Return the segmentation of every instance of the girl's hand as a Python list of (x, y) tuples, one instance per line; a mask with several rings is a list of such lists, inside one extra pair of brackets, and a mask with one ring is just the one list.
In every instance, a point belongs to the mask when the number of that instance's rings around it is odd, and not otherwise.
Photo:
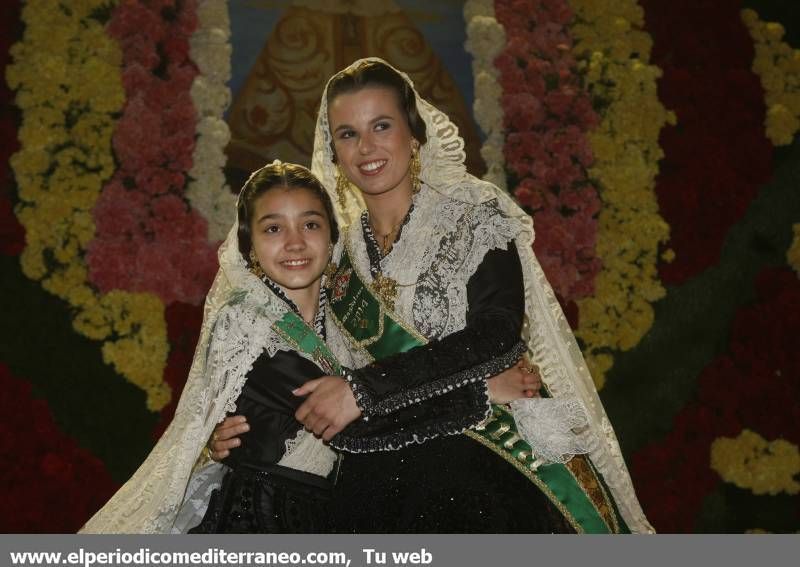
[(227, 417), (223, 422), (217, 425), (207, 445), (209, 450), (211, 459), (218, 462), (230, 455), (230, 449), (241, 446), (241, 441), (237, 436), (250, 430), (245, 417), (240, 415)]

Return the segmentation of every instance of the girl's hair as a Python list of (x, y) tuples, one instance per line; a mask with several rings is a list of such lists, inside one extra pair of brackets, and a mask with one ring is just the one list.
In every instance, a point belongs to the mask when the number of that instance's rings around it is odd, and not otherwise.
[(332, 78), (328, 86), (326, 98), (328, 108), (337, 97), (343, 94), (356, 92), (368, 87), (381, 87), (390, 89), (396, 95), (400, 109), (405, 114), (411, 132), (414, 138), (423, 146), (427, 141), (426, 130), (426, 125), (418, 113), (415, 94), (412, 88), (400, 74), (384, 63), (375, 61), (367, 61), (353, 68), (341, 71)]
[(321, 183), (308, 169), (300, 165), (289, 163), (274, 163), (261, 168), (253, 173), (242, 188), (238, 201), (238, 242), (239, 250), (246, 262), (250, 263), (249, 256), (252, 245), (251, 224), (254, 212), (255, 201), (262, 195), (273, 188), (306, 189), (314, 193), (323, 205), (329, 222), (331, 234), (331, 243), (337, 243), (339, 232), (331, 199)]

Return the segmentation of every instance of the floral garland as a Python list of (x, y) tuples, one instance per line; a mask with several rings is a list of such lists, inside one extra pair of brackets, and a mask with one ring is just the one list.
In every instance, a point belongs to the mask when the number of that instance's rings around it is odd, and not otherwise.
[(503, 152), (505, 133), (503, 127), (503, 109), (500, 103), (502, 89), (498, 82), (499, 73), (493, 62), (506, 45), (506, 35), (505, 30), (495, 17), (494, 0), (468, 0), (464, 6), (464, 17), (466, 24), (467, 40), (464, 48), (473, 56), (472, 66), (475, 95), (473, 107), (475, 120), (487, 137), (480, 149), (481, 156), (487, 165), (487, 172), (482, 178), (502, 188), (506, 188), (505, 158)]
[(612, 350), (628, 350), (635, 347), (652, 326), (654, 317), (651, 304), (664, 296), (665, 291), (657, 276), (656, 267), (659, 246), (668, 239), (669, 228), (660, 215), (654, 188), (659, 160), (664, 156), (658, 143), (660, 131), (665, 124), (675, 122), (675, 118), (659, 101), (656, 90), (656, 80), (662, 72), (648, 62), (652, 39), (643, 30), (643, 12), (634, 0), (626, 0), (612, 3), (587, 0), (570, 0), (576, 17), (570, 31), (576, 42), (572, 52), (581, 61), (587, 88), (603, 119), (590, 137), (595, 162), (589, 171), (590, 177), (599, 189), (603, 206), (600, 212), (596, 250), (604, 269), (596, 276), (594, 296), (579, 300), (580, 323), (575, 334), (584, 342), (584, 353), (599, 389), (605, 383), (605, 374), (613, 364)]
[[(752, 69), (759, 77), (764, 90), (767, 113), (765, 123), (767, 136), (775, 146), (790, 144), (800, 127), (800, 50), (791, 48), (788, 44), (782, 41), (785, 31), (780, 23), (761, 21), (756, 12), (748, 8), (741, 11), (742, 20), (748, 29), (753, 40), (755, 49), (755, 56)], [(787, 254), (787, 261), (800, 277), (800, 224), (795, 224), (793, 229), (794, 233), (794, 240)]]
[[(69, 303), (75, 310), (74, 329), (91, 338), (104, 341), (103, 358), (134, 383), (143, 386), (160, 381), (160, 376), (146, 370), (166, 349), (163, 316), (151, 314), (154, 297), (143, 294), (115, 293), (100, 298), (88, 284), (84, 253), (96, 230), (91, 213), (104, 183), (114, 171), (111, 141), (116, 115), (122, 107), (124, 98), (119, 71), (121, 56), (118, 46), (106, 33), (104, 16), (110, 6), (106, 0), (89, 0), (69, 9), (41, 0), (33, 0), (25, 4), (21, 17), (26, 26), (24, 38), (12, 48), (13, 64), (8, 67), (6, 75), (10, 87), (17, 90), (16, 102), (22, 113), (22, 123), (18, 135), (21, 149), (11, 159), (21, 202), (16, 215), (25, 229), (27, 244), (21, 256), (22, 270), (30, 279), (41, 280), (44, 288)], [(130, 345), (140, 346), (136, 352), (126, 352)]]
[(216, 271), (215, 248), (207, 242), (207, 221), (184, 200), (185, 172), (191, 167), (197, 118), (189, 91), (198, 72), (189, 59), (189, 39), (197, 24), (194, 3), (171, 0), (154, 0), (143, 3), (124, 3), (114, 12), (108, 30), (119, 41), (123, 51), (123, 81), (128, 99), (113, 138), (119, 166), (94, 208), (97, 235), (88, 248), (87, 259), (92, 283), (103, 291), (120, 290), (151, 293), (158, 299), (129, 304), (141, 317), (160, 322), (159, 336), (139, 335), (135, 341), (127, 341), (112, 352), (116, 368), (126, 368), (124, 374), (147, 392), (149, 409), (160, 410), (169, 402), (171, 388), (163, 379), (168, 347), (164, 307), (176, 301), (201, 302)]
[(65, 295), (85, 293), (79, 254), (94, 235), (90, 212), (105, 179), (113, 173), (114, 165), (110, 142), (114, 121), (113, 115), (122, 107), (123, 97), (118, 70), (121, 55), (115, 43), (105, 35), (103, 24), (92, 15), (107, 6), (104, 0), (96, 0), (82, 3), (75, 10), (53, 9), (52, 3), (41, 0), (33, 0), (25, 4), (21, 16), (26, 28), (23, 40), (12, 47), (11, 52), (14, 62), (5, 71), (9, 86), (17, 91), (16, 103), (22, 112), (22, 124), (18, 133), (21, 149), (10, 160), (18, 183), (21, 205), (17, 215), (27, 231), (27, 246), (22, 255), (22, 267), (26, 275)]
[[(796, 354), (796, 338), (800, 332), (800, 320), (789, 306), (800, 305), (800, 281), (789, 269), (766, 269), (758, 277), (756, 283), (757, 303), (739, 309), (732, 324), (728, 354), (722, 355), (705, 368), (699, 378), (696, 400), (687, 405), (674, 419), (673, 427), (663, 440), (652, 442), (633, 455), (632, 474), (636, 480), (638, 496), (654, 525), (661, 532), (688, 532), (693, 530), (695, 520), (707, 495), (723, 480), (758, 489), (760, 493), (776, 494), (794, 486), (787, 484), (787, 474), (761, 476), (766, 465), (780, 471), (796, 470), (796, 454), (783, 443), (800, 446), (800, 410), (797, 380), (786, 379), (800, 375), (800, 359)], [(741, 458), (758, 453), (763, 460), (765, 447), (780, 450), (766, 459), (746, 466)], [(752, 437), (740, 435), (744, 429), (756, 431), (765, 439), (777, 440), (782, 438), (784, 442), (766, 445)], [(738, 438), (737, 448), (746, 452), (736, 457), (731, 456), (731, 443), (718, 438)]]
[(765, 94), (767, 113), (765, 124), (768, 137), (775, 146), (790, 144), (800, 127), (800, 50), (794, 49), (782, 41), (785, 31), (781, 24), (761, 21), (756, 12), (750, 9), (746, 9), (741, 12), (742, 19), (754, 41), (755, 53), (752, 69), (760, 78)]
[[(168, 348), (163, 305), (179, 299), (200, 302), (216, 270), (215, 248), (207, 242), (207, 222), (183, 200), (184, 172), (192, 166), (196, 118), (189, 91), (197, 72), (188, 59), (189, 37), (196, 25), (194, 3), (159, 0), (143, 3), (124, 3), (112, 11), (107, 31), (121, 42), (122, 51), (106, 32), (104, 19), (113, 5), (95, 0), (73, 10), (53, 10), (51, 3), (36, 1), (27, 4), (21, 18), (27, 25), (24, 39), (11, 50), (16, 62), (7, 71), (10, 87), (17, 89), (17, 104), (24, 114), (19, 136), (22, 148), (12, 159), (22, 205), (17, 212), (29, 240), (21, 259), (24, 273), (76, 308), (74, 328), (91, 339), (104, 340), (103, 357), (123, 376), (146, 391), (148, 409), (161, 410), (170, 400), (170, 388), (163, 380)], [(111, 136), (120, 167), (101, 194), (102, 185), (114, 171)], [(115, 120), (127, 93), (127, 101), (120, 121)], [(95, 288), (106, 294), (98, 297)]]
[(770, 177), (773, 150), (764, 133), (765, 108), (763, 91), (758, 78), (751, 70), (754, 55), (752, 39), (742, 21), (739, 3), (720, 0), (698, 3), (691, 0), (680, 0), (670, 3), (653, 0), (641, 0), (647, 15), (647, 28), (654, 38), (653, 61), (663, 69), (664, 74), (659, 86), (663, 102), (676, 112), (681, 127), (665, 128), (660, 142), (666, 155), (656, 188), (662, 213), (671, 228), (669, 245), (677, 254), (673, 262), (658, 266), (663, 283), (674, 285), (682, 283), (718, 262), (724, 241), (731, 227), (741, 219), (753, 199)]
[(191, 48), (190, 54), (199, 71), (191, 86), (191, 98), (197, 113), (197, 136), (186, 196), (193, 206), (208, 222), (208, 241), (213, 242), (224, 240), (232, 224), (236, 199), (226, 182), (223, 170), (226, 160), (225, 149), (230, 139), (230, 132), (223, 116), (231, 101), (230, 89), (226, 86), (231, 74), (230, 24), (226, 0), (199, 0), (197, 8), (198, 26), (190, 40)]
[(189, 59), (189, 39), (197, 23), (194, 3), (175, 0), (151, 0), (147, 2), (120, 4), (109, 24), (109, 33), (119, 41), (123, 51), (123, 79), (127, 101), (114, 135), (114, 146), (119, 163), (116, 173), (104, 190), (94, 210), (97, 234), (88, 251), (87, 258), (91, 280), (100, 290), (122, 289), (156, 294), (166, 305), (178, 300), (199, 303), (203, 299), (216, 271), (216, 250), (207, 242), (207, 223), (186, 201), (183, 194), (186, 181), (185, 172), (191, 168), (197, 118), (189, 91), (198, 72)]
[(742, 488), (751, 490), (755, 495), (766, 494), (775, 495), (783, 492), (792, 495), (800, 493), (800, 483), (794, 479), (800, 474), (800, 451), (796, 445), (782, 439), (769, 442), (755, 432), (745, 428), (737, 438), (719, 437), (711, 444), (711, 468), (717, 472), (723, 480)]
[(587, 169), (594, 162), (587, 134), (598, 122), (589, 97), (581, 85), (576, 62), (570, 50), (572, 42), (565, 25), (573, 18), (566, 0), (495, 0), (496, 19), (506, 30), (507, 44), (494, 63), (500, 71), (504, 125), (507, 133), (504, 150), (509, 172), (516, 181), (515, 194), (520, 203), (532, 213), (537, 232), (534, 248), (545, 272), (569, 315), (575, 315), (573, 302), (592, 293), (595, 276), (602, 266), (595, 255), (596, 217), (601, 205), (595, 188), (587, 179)]

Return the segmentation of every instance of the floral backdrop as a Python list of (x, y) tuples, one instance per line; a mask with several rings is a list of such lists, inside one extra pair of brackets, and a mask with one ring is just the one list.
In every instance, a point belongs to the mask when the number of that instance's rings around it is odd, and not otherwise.
[[(533, 217), (538, 235), (534, 247), (579, 339), (623, 447), (640, 499), (658, 532), (796, 532), (800, 530), (800, 143), (800, 25), (787, 0), (468, 0), (462, 12), (474, 89), (473, 119), (482, 133), (479, 150), (487, 178), (510, 191)], [(0, 532), (69, 532), (77, 530), (135, 469), (171, 418), (192, 357), (202, 317), (202, 302), (216, 269), (216, 249), (231, 223), (235, 197), (226, 176), (231, 63), (229, 7), (225, 0), (2, 0), (0, 113), (0, 382), (3, 388), (0, 454), (3, 458)]]

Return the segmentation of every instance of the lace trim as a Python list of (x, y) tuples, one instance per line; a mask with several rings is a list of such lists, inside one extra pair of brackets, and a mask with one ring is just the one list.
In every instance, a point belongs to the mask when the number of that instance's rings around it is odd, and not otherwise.
[(340, 433), (331, 440), (330, 444), (336, 449), (350, 453), (366, 453), (399, 450), (415, 444), (421, 444), (436, 438), (461, 434), (468, 430), (477, 426), (491, 416), (492, 412), (486, 382), (471, 384), (481, 392), (476, 398), (473, 411), (456, 419), (448, 419), (436, 423), (419, 426), (410, 425), (395, 433), (364, 438), (347, 436)]
[(496, 200), (475, 207), (446, 198), (434, 211), (438, 219), (446, 219), (444, 229), (435, 245), (429, 247), (418, 261), (419, 276), (411, 308), (415, 322), (422, 333), (430, 337), (446, 336), (466, 326), (467, 298), (467, 282), (475, 272), (488, 251), (494, 249), (507, 249), (508, 245), (518, 234), (507, 218), (496, 206)]
[(564, 463), (570, 460), (573, 456), (590, 453), (597, 448), (600, 439), (590, 430), (588, 414), (582, 402), (575, 396), (555, 398), (538, 398), (514, 400), (510, 404), (519, 435), (531, 446), (532, 451), (538, 458), (551, 463)]
[[(369, 211), (365, 209), (360, 216), (361, 224), (370, 264), (370, 273), (374, 279), (382, 270), (381, 261), (385, 257), (376, 239), (369, 220)], [(408, 223), (414, 209), (414, 203), (412, 202), (407, 212), (398, 228), (398, 231), (393, 242), (393, 246), (386, 255), (387, 256), (391, 253), (395, 245), (401, 238), (402, 233), (405, 227)]]
[(325, 445), (323, 441), (304, 429), (300, 429), (295, 437), (291, 439), (287, 439), (285, 443), (286, 449), (284, 454), (277, 464), (323, 477), (327, 477), (332, 469), (337, 457), (335, 452)]
[[(374, 401), (374, 396), (364, 384), (360, 385), (359, 390), (366, 391), (367, 409), (370, 415), (388, 415), (400, 409), (428, 400), (469, 384), (482, 380), (486, 380), (512, 367), (525, 352), (526, 347), (521, 341), (516, 344), (506, 353), (498, 357), (478, 365), (466, 369), (429, 383), (391, 395), (379, 401)], [(354, 371), (354, 381), (358, 382), (358, 371)]]
[(362, 414), (361, 419), (368, 421), (370, 416), (375, 414), (373, 409), (374, 405), (373, 399), (374, 397), (369, 390), (369, 389), (355, 379), (351, 371), (347, 371), (344, 376), (345, 379), (354, 395), (356, 404)]
[[(327, 303), (327, 292), (323, 284), (320, 288), (318, 306), (313, 325), (315, 333), (324, 340), (326, 338), (325, 319), (326, 315), (325, 310)], [(282, 287), (267, 276), (265, 275), (259, 278), (271, 291), (287, 304), (292, 311), (302, 318), (302, 314), (294, 301), (290, 299)]]

